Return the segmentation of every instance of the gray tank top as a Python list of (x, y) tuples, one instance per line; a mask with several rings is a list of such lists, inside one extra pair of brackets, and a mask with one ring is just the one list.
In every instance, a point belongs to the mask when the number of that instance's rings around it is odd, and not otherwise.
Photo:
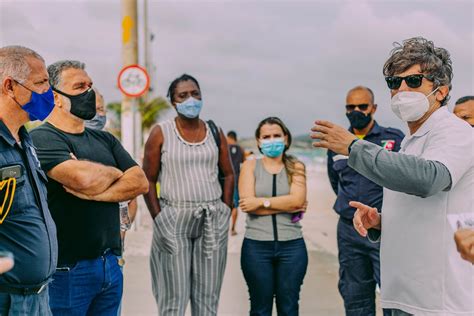
[[(275, 214), (275, 220), (272, 215), (262, 216), (247, 214), (245, 238), (263, 241), (274, 241), (276, 234), (279, 241), (285, 241), (303, 238), (301, 226), (300, 222), (294, 223), (291, 222), (292, 214), (287, 213)], [(273, 179), (274, 175), (265, 170), (261, 159), (257, 159), (254, 172), (255, 180), (255, 190), (256, 197), (272, 197), (273, 189)], [(290, 193), (290, 187), (288, 183), (288, 177), (285, 167), (279, 173), (275, 175), (276, 185), (276, 196), (287, 195)]]
[(160, 197), (171, 203), (176, 204), (190, 202), (196, 202), (198, 203), (219, 200), (222, 194), (222, 190), (218, 180), (218, 149), (215, 141), (211, 134), (209, 126), (206, 121), (206, 126), (207, 132), (204, 140), (199, 143), (190, 143), (184, 140), (177, 130), (175, 120), (173, 119), (159, 124), (163, 132), (164, 140), (161, 151), (161, 169), (159, 177), (159, 181), (161, 186), (160, 193)]

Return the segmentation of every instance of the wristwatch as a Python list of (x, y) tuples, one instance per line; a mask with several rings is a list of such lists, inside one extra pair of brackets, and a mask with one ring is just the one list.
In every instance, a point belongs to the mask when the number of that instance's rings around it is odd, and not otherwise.
[(353, 140), (348, 147), (348, 153), (350, 154), (352, 147), (354, 144), (355, 143), (360, 139), (357, 138)]
[(263, 207), (267, 209), (270, 208), (271, 204), (270, 201), (271, 200), (265, 199), (263, 203)]

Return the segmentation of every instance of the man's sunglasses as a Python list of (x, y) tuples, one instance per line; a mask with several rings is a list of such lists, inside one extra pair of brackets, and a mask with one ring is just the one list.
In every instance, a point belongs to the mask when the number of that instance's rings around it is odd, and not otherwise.
[(345, 107), (348, 112), (351, 112), (355, 110), (355, 108), (357, 108), (361, 111), (366, 111), (368, 108), (369, 104), (360, 104), (356, 105), (352, 104), (347, 104)]
[(395, 89), (399, 89), (403, 80), (405, 80), (406, 83), (408, 87), (413, 88), (417, 88), (421, 86), (423, 78), (425, 78), (431, 81), (432, 81), (431, 78), (425, 75), (421, 74), (413, 74), (415, 75), (404, 76), (406, 77), (394, 76), (389, 76), (385, 77), (385, 79), (389, 88), (390, 89), (394, 90)]

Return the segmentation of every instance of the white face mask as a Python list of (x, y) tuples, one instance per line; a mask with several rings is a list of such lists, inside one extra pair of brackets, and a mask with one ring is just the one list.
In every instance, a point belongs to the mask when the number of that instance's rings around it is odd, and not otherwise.
[(438, 90), (438, 87), (426, 96), (422, 92), (406, 91), (402, 91), (393, 96), (391, 100), (391, 106), (392, 110), (402, 121), (409, 122), (417, 121), (428, 111), (430, 106), (428, 98), (427, 98)]

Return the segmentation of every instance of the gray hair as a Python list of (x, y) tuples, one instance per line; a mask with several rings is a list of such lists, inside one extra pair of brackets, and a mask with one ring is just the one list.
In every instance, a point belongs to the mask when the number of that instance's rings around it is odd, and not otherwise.
[[(451, 91), (452, 86), (451, 82), (453, 77), (452, 67), (452, 63), (449, 52), (445, 48), (435, 47), (433, 42), (421, 37), (415, 37), (403, 41), (402, 44), (395, 42), (394, 44), (395, 48), (391, 51), (391, 55), (384, 65), (382, 73), (386, 76), (392, 76), (405, 71), (414, 65), (420, 64), (421, 71), (428, 79), (433, 81), (435, 89), (436, 87), (447, 85)], [(447, 104), (449, 98), (448, 94), (441, 103), (442, 106)]]
[(30, 66), (27, 60), (28, 57), (36, 58), (44, 62), (44, 59), (37, 53), (33, 50), (22, 46), (14, 45), (16, 46), (6, 46), (0, 48), (0, 83), (7, 77), (13, 77), (17, 82), (23, 83), (27, 79), (31, 72)]
[(73, 60), (62, 60), (54, 63), (48, 66), (47, 70), (48, 70), (50, 84), (52, 87), (59, 88), (61, 83), (61, 75), (64, 70), (71, 69), (71, 68), (84, 70), (86, 65), (82, 62)]

